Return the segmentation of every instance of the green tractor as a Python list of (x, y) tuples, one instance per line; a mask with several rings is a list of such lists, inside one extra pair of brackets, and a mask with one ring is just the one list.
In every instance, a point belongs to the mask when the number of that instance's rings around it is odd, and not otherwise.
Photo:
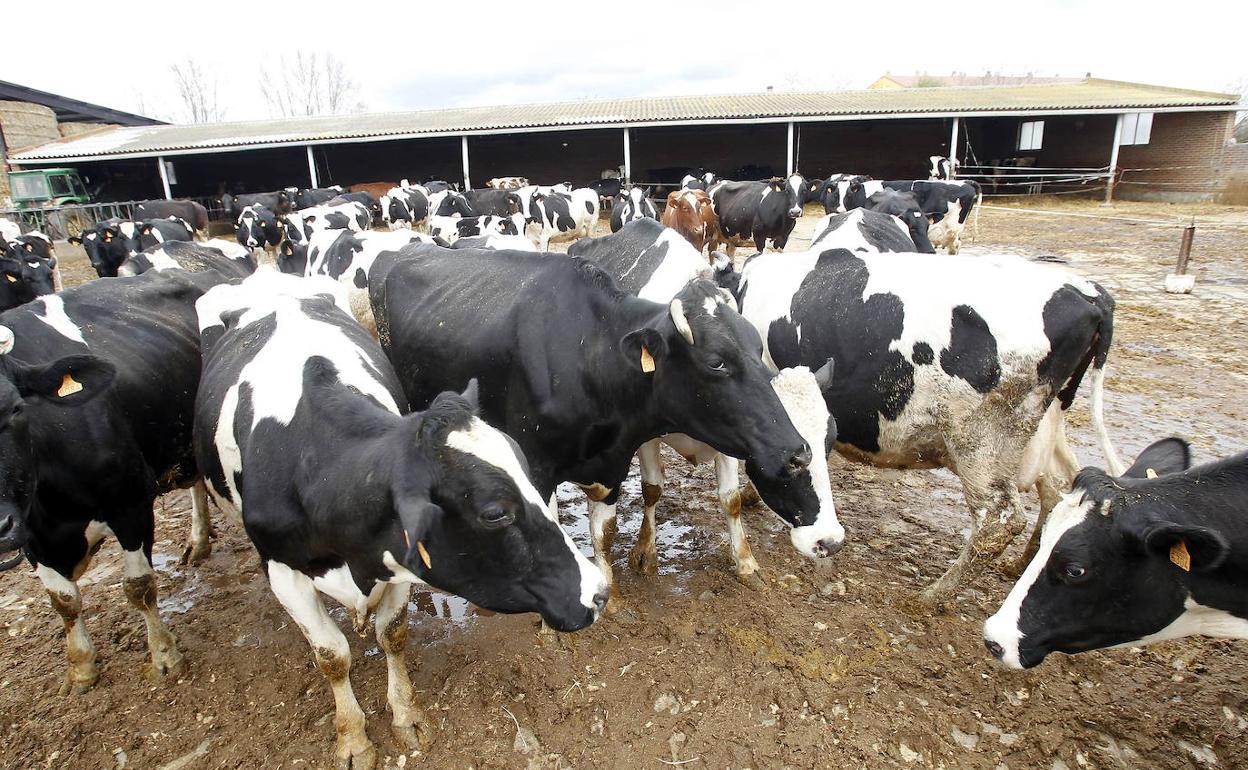
[(83, 228), (91, 226), (95, 217), (88, 210), (76, 208), (93, 202), (93, 196), (78, 171), (72, 168), (43, 168), (33, 170), (9, 171), (10, 195), (14, 205), (18, 210), (17, 215), (31, 227), (44, 232), (56, 239), (78, 234)]

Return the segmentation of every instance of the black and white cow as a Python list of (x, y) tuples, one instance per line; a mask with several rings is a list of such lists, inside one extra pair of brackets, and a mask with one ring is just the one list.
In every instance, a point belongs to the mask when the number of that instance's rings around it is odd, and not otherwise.
[[(447, 181), (431, 178), (427, 178), (420, 184), (431, 194), (441, 192), (448, 190), (455, 189), (455, 185)], [(406, 180), (404, 180), (403, 186), (406, 186)]]
[(875, 193), (868, 198), (863, 210), (878, 212), (895, 217), (904, 224), (914, 245), (914, 251), (935, 254), (935, 248), (929, 236), (930, 228), (929, 223), (913, 193), (884, 189)]
[(742, 315), (763, 336), (765, 359), (776, 367), (817, 366), (832, 358), (838, 374), (826, 398), (838, 428), (837, 449), (848, 458), (892, 468), (947, 468), (959, 476), (972, 518), (972, 534), (954, 565), (924, 593), (928, 603), (942, 604), (1000, 554), (1026, 524), (1018, 491), (1036, 487), (1044, 510), (1052, 508), (1079, 468), (1065, 437), (1065, 415), (1086, 372), (1091, 369), (1091, 413), (1106, 458), (1117, 463), (1102, 417), (1104, 367), (1113, 334), (1113, 300), (1099, 285), (1061, 269), (1009, 256), (943, 257), (915, 254), (861, 254), (817, 247), (806, 253), (757, 255), (745, 265), (737, 289)]
[(610, 225), (612, 233), (618, 232), (626, 223), (645, 218), (658, 221), (658, 213), (650, 197), (650, 188), (631, 187), (622, 191), (612, 206)]
[(466, 217), (475, 216), (477, 213), (464, 195), (455, 190), (449, 188), (436, 192), (431, 192), (429, 196), (429, 212), (430, 216), (450, 217), (455, 216)]
[(307, 188), (299, 189), (287, 187), (285, 191), (290, 198), (294, 210), (301, 210), (326, 204), (333, 199), (344, 195), (344, 189), (338, 185), (324, 188)]
[(348, 202), (343, 204), (318, 206), (299, 210), (296, 215), (302, 223), (302, 228), (306, 237), (311, 238), (314, 232), (326, 230), (344, 230), (361, 231), (369, 229), (372, 219), (371, 213), (364, 205), (357, 202)]
[(535, 484), (545, 499), (561, 481), (575, 481), (590, 495), (590, 527), (603, 572), (611, 577), (605, 526), (615, 517), (615, 504), (633, 456), (644, 443), (668, 433), (683, 433), (745, 461), (751, 476), (781, 483), (806, 472), (812, 450), (793, 426), (770, 385), (770, 373), (761, 361), (761, 340), (730, 306), (716, 284), (705, 280), (689, 283), (668, 303), (656, 303), (625, 294), (610, 275), (584, 259), (507, 251), (449, 250), (415, 244), (377, 259), (369, 285), (379, 333), (412, 405), (425, 405), (440, 391), (480, 377), (483, 417), (518, 441), (532, 467)]
[(515, 189), (475, 189), (463, 194), (470, 208), (476, 215), (485, 216), (509, 217), (515, 214), (522, 213), (523, 208), (520, 196)]
[(491, 234), (479, 236), (460, 238), (449, 246), (453, 249), (475, 249), (506, 250), (536, 252), (537, 248), (526, 236)]
[(928, 172), (929, 174), (929, 180), (952, 180), (956, 178), (959, 163), (956, 159), (940, 156), (930, 156)]
[(429, 217), (429, 235), (435, 238), (439, 238), (451, 244), (462, 238), (480, 237), (489, 234), (517, 236), (525, 231), (525, 222), (522, 214), (517, 213), (506, 217), (494, 216), (451, 217)]
[[(767, 505), (789, 524), (792, 544), (807, 557), (818, 558), (834, 554), (842, 545), (845, 531), (837, 519), (831, 493), (826, 457), (836, 432), (821, 393), (830, 383), (831, 369), (828, 365), (815, 377), (804, 367), (782, 371), (771, 384), (795, 427), (811, 447), (823, 447), (823, 452), (814, 456), (807, 470), (781, 482), (761, 477), (755, 484)], [(713, 270), (706, 258), (676, 231), (651, 220), (637, 220), (608, 236), (578, 241), (569, 248), (569, 255), (586, 258), (610, 273), (627, 293), (660, 303), (670, 303), (689, 282), (712, 276)], [(666, 443), (692, 463), (715, 465), (718, 496), (728, 524), (731, 551), (738, 577), (749, 580), (759, 568), (747, 541), (742, 523), (737, 460), (716, 452), (712, 447), (682, 434), (669, 434), (645, 443), (638, 452), (642, 484), (644, 517), (637, 543), (630, 554), (630, 564), (638, 571), (652, 573), (657, 569), (655, 509), (662, 492), (664, 474), (659, 443)]]
[(348, 203), (358, 203), (366, 207), (370, 213), (373, 224), (381, 224), (383, 220), (381, 206), (379, 200), (367, 191), (358, 191), (342, 193), (326, 201), (325, 205), (332, 206)]
[(751, 244), (760, 252), (764, 250), (769, 240), (775, 250), (782, 252), (798, 218), (802, 215), (801, 200), (807, 184), (800, 174), (793, 174), (786, 179), (775, 177), (766, 182), (720, 182), (709, 190), (719, 222), (721, 241), (710, 244), (710, 250), (717, 250), (721, 243), (725, 245), (729, 256), (733, 256), (735, 248)]
[(989, 651), (1010, 668), (1031, 668), (1052, 652), (1075, 653), (1101, 648), (1139, 645), (1193, 635), (1248, 639), (1248, 595), (1245, 591), (1245, 565), (1248, 561), (1248, 532), (1245, 528), (1245, 503), (1248, 499), (1248, 453), (1191, 468), (1187, 443), (1172, 437), (1147, 447), (1128, 471), (1116, 477), (1096, 468), (1084, 468), (1071, 489), (1045, 520), (1038, 551), (997, 612), (984, 625), (984, 640)]
[(590, 236), (599, 216), (599, 205), (597, 193), (589, 188), (570, 189), (565, 185), (557, 185), (547, 190), (539, 189), (534, 191), (531, 197), (529, 207), (527, 234), (540, 251), (546, 252), (551, 241), (574, 239)]
[(359, 323), (371, 334), (376, 335), (376, 325), (371, 308), (368, 291), (369, 274), (374, 261), (383, 252), (395, 252), (412, 242), (432, 243), (434, 238), (409, 230), (352, 232), (339, 230), (316, 233), (307, 247), (302, 259), (297, 255), (286, 256), (279, 266), (283, 272), (294, 272), (299, 263), (303, 262), (302, 276), (326, 275), (347, 287), (349, 310)]
[(902, 222), (890, 215), (863, 209), (856, 209), (846, 213), (826, 215), (818, 220), (812, 232), (811, 248), (827, 249), (840, 248), (855, 252), (870, 253), (892, 252), (911, 253), (916, 251), (915, 245)]
[(950, 254), (956, 254), (960, 248), (960, 238), (967, 219), (972, 210), (981, 199), (982, 192), (978, 183), (973, 181), (896, 180), (879, 181), (861, 177), (853, 177), (838, 183), (840, 195), (838, 212), (865, 206), (869, 198), (885, 188), (914, 194), (923, 213), (939, 228), (933, 227), (929, 235), (934, 245), (944, 246)]
[(340, 285), (324, 277), (295, 278), (264, 268), (240, 284), (213, 288), (197, 304), (204, 353), (203, 374), (195, 409), (195, 455), (221, 508), (243, 523), (264, 564), (274, 594), (304, 634), (335, 695), (336, 754), (340, 767), (372, 768), (377, 757), (349, 680), (351, 657), (348, 641), (321, 601), (322, 592), (346, 606), (360, 632), (375, 611), (377, 640), (386, 657), (392, 729), (406, 750), (428, 750), (434, 728), (416, 701), (404, 658), (409, 584), (429, 585), (459, 595), (488, 610), (512, 613), (538, 612), (551, 627), (569, 632), (593, 624), (607, 601), (605, 580), (562, 530), (530, 480), (516, 443), (478, 418), (474, 383), (462, 394), (442, 393), (423, 412), (410, 413), (397, 377), (379, 346), (350, 317)]
[(0, 217), (0, 239), (7, 241), (13, 241), (23, 234), (22, 227), (16, 222), (5, 217)]
[(6, 241), (0, 236), (0, 311), (16, 307), (43, 295), (54, 294), (58, 285), (55, 257), (51, 256), (50, 247), (42, 235), (18, 235), (15, 241)]
[(685, 190), (697, 189), (698, 190), (710, 190), (719, 180), (717, 176), (712, 172), (698, 170), (687, 173), (681, 180), (680, 185), (680, 189)]
[(158, 611), (156, 578), (150, 565), (154, 535), (153, 502), (159, 494), (194, 484), (191, 540), (184, 558), (195, 561), (210, 553), (207, 507), (192, 453), (190, 429), (200, 358), (194, 303), (204, 289), (224, 280), (218, 274), (169, 271), (128, 278), (92, 281), (0, 314), (0, 457), (0, 552), (22, 548), (63, 621), (69, 665), (63, 691), (82, 692), (98, 679), (95, 651), (84, 623), (81, 594), (76, 582), (107, 535), (117, 537), (123, 551), (123, 591), (131, 606), (143, 614), (153, 669), (159, 675), (176, 675), (183, 670), (183, 657)]
[(126, 259), (118, 269), (118, 277), (139, 275), (151, 271), (178, 270), (195, 273), (210, 271), (227, 278), (244, 278), (255, 271), (257, 263), (251, 250), (232, 242), (218, 239), (202, 242), (171, 241), (145, 250)]
[(100, 277), (116, 276), (118, 267), (129, 257), (147, 248), (169, 241), (193, 241), (195, 232), (190, 225), (177, 217), (138, 221), (124, 220), (110, 220), (97, 224), (93, 232), (94, 238), (88, 238), (86, 230), (79, 237), (95, 270)]
[(276, 214), (262, 205), (256, 204), (244, 207), (237, 219), (235, 229), (236, 240), (241, 245), (250, 249), (260, 249), (277, 246), (286, 234)]
[(272, 192), (232, 195), (227, 193), (221, 199), (223, 209), (231, 217), (237, 217), (245, 207), (252, 205), (261, 205), (278, 215), (289, 213), (292, 209), (293, 198), (287, 190), (279, 190)]

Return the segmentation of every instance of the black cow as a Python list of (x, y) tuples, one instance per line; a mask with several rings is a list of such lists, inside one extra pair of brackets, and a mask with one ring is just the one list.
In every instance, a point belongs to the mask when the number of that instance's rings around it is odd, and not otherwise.
[(172, 241), (149, 248), (126, 259), (118, 269), (118, 277), (139, 275), (151, 271), (180, 270), (193, 273), (214, 272), (225, 278), (244, 278), (255, 271), (257, 263), (250, 249), (225, 240), (215, 239), (203, 242)]
[(631, 187), (622, 191), (612, 206), (610, 225), (612, 233), (618, 232), (626, 223), (642, 219), (658, 220), (657, 210), (649, 197), (650, 188)]
[[(134, 277), (93, 281), (0, 314), (0, 415), (0, 552), (20, 546), (47, 590), (54, 610), (63, 618), (69, 667), (63, 690), (82, 692), (98, 679), (95, 653), (82, 618), (82, 601), (77, 582), (106, 535), (115, 535), (123, 550), (123, 591), (129, 603), (144, 616), (154, 672), (175, 675), (183, 669), (183, 658), (158, 612), (156, 579), (150, 561), (154, 533), (153, 502), (159, 494), (195, 483), (198, 475), (191, 447), (192, 409), (200, 370), (199, 333), (193, 304), (206, 288), (223, 280), (218, 274), (166, 271)], [(195, 484), (191, 543), (185, 556), (193, 561), (209, 553), (207, 512), (201, 484)]]
[(775, 250), (782, 251), (802, 211), (801, 202), (807, 184), (800, 174), (794, 174), (785, 179), (774, 177), (766, 182), (720, 182), (709, 191), (719, 220), (721, 240), (709, 245), (711, 250), (718, 249), (720, 243), (726, 245), (728, 255), (732, 256), (736, 247), (752, 244), (757, 251), (763, 251), (769, 239)]
[(422, 186), (431, 194), (445, 191), (455, 189), (455, 185), (446, 181), (433, 178), (427, 178), (422, 181)]
[(863, 209), (856, 209), (847, 213), (826, 215), (817, 222), (812, 233), (811, 249), (824, 250), (834, 248), (843, 248), (854, 252), (873, 253), (896, 252), (916, 252), (916, 246), (901, 221), (890, 215)]
[[(810, 463), (810, 451), (769, 386), (770, 374), (760, 359), (761, 341), (728, 305), (718, 287), (706, 279), (686, 285), (669, 304), (655, 303), (624, 294), (608, 273), (581, 258), (558, 258), (514, 251), (446, 250), (434, 246), (414, 245), (379, 257), (370, 276), (370, 291), (379, 334), (413, 406), (427, 404), (438, 392), (480, 377), (483, 416), (517, 440), (532, 466), (534, 482), (545, 500), (562, 480), (579, 482), (592, 498), (590, 528), (600, 555), (607, 550), (603, 527), (611, 518), (632, 458), (642, 444), (665, 433), (684, 433), (746, 462), (751, 474), (777, 480), (801, 474)], [(600, 558), (599, 565), (609, 577), (611, 564)]]
[(376, 610), (376, 638), (386, 657), (393, 732), (407, 750), (428, 750), (434, 728), (416, 702), (404, 659), (409, 583), (424, 583), (461, 596), (486, 609), (504, 612), (537, 612), (555, 629), (569, 632), (592, 624), (606, 604), (606, 581), (563, 531), (525, 473), (525, 461), (514, 442), (478, 418), (474, 383), (461, 395), (446, 392), (433, 398), (426, 411), (409, 414), (398, 379), (381, 349), (348, 315), (338, 285), (324, 278), (298, 278), (266, 270), (239, 284), (212, 289), (198, 304), (204, 351), (203, 374), (195, 409), (195, 454), (221, 507), (239, 514), (265, 566), (273, 593), (305, 635), (335, 695), (338, 766), (372, 768), (377, 754), (365, 731), (366, 718), (350, 689), (351, 654), (347, 639), (321, 603), (320, 590), (347, 606), (359, 630)]
[(294, 210), (300, 210), (322, 205), (337, 197), (344, 196), (344, 189), (338, 185), (324, 188), (304, 188), (300, 189), (286, 188), (285, 192), (290, 196)]
[(522, 203), (520, 195), (513, 189), (474, 189), (464, 193), (464, 197), (470, 209), (478, 215), (487, 216), (509, 217), (518, 213), (522, 213)]
[(232, 195), (227, 193), (221, 199), (223, 209), (230, 216), (236, 218), (246, 206), (255, 205), (261, 205), (280, 216), (291, 212), (293, 199), (286, 189), (272, 192)]
[(1028, 668), (1039, 664), (1052, 652), (1074, 653), (1114, 646), (1131, 646), (1195, 635), (1248, 639), (1248, 594), (1244, 576), (1248, 559), (1248, 531), (1244, 527), (1248, 485), (1248, 452), (1191, 469), (1187, 443), (1171, 437), (1149, 445), (1128, 470), (1115, 478), (1099, 468), (1084, 468), (1071, 489), (1045, 520), (1038, 551), (1000, 608), (984, 625), (984, 642), (991, 653), (1011, 668)]
[(235, 233), (237, 242), (247, 248), (264, 248), (268, 246), (277, 246), (285, 236), (283, 225), (274, 212), (263, 206), (256, 204), (245, 207), (236, 220)]
[(56, 259), (51, 255), (50, 244), (40, 235), (19, 235), (16, 241), (7, 242), (0, 238), (0, 311), (16, 307), (44, 295), (56, 292)]
[(617, 177), (612, 178), (600, 179), (587, 183), (586, 187), (593, 190), (599, 197), (600, 205), (604, 207), (613, 204), (614, 198), (620, 195), (623, 184), (623, 180)]
[(935, 248), (929, 237), (929, 223), (913, 193), (887, 189), (875, 193), (867, 199), (863, 209), (896, 217), (905, 225), (916, 252), (935, 254)]
[(208, 212), (202, 204), (189, 200), (149, 200), (136, 205), (133, 214), (135, 220), (151, 219), (165, 219), (171, 217), (177, 217), (187, 222), (195, 231), (208, 232)]
[(1092, 421), (1106, 457), (1115, 458), (1102, 417), (1104, 368), (1113, 334), (1113, 300), (1100, 286), (1072, 273), (1012, 256), (945, 257), (938, 260), (922, 254), (862, 254), (817, 246), (807, 253), (760, 254), (745, 264), (737, 289), (742, 315), (761, 333), (766, 359), (777, 368), (804, 365), (815, 369), (831, 358), (836, 362), (837, 378), (825, 396), (838, 428), (837, 449), (849, 458), (893, 468), (946, 467), (959, 475), (973, 524), (972, 533), (956, 563), (924, 593), (929, 604), (942, 605), (998, 555), (1027, 524), (1018, 492), (1036, 487), (1043, 509), (1051, 508), (1079, 468), (1064, 435), (1065, 413), (1090, 368)]

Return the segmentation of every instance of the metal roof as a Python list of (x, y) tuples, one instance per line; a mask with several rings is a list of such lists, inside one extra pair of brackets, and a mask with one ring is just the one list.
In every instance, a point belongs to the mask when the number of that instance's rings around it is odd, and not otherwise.
[(5, 81), (0, 81), (0, 99), (34, 103), (51, 108), (56, 115), (58, 122), (98, 122), (113, 123), (130, 126), (139, 125), (157, 125), (165, 123), (159, 120), (54, 94), (36, 89)]
[(642, 98), (290, 118), (209, 124), (118, 128), (56, 141), (9, 155), (13, 163), (187, 154), (290, 145), (338, 143), (429, 136), (710, 122), (733, 123), (826, 120), (881, 117), (914, 117), (1000, 113), (1017, 114), (1105, 111), (1235, 109), (1239, 96), (1087, 78), (1078, 82), (1008, 86), (945, 87), (789, 93), (771, 92), (748, 94)]

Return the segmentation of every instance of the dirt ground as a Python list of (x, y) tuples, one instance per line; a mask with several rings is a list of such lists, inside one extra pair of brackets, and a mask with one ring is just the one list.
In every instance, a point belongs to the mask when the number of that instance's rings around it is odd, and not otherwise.
[[(916, 617), (906, 600), (944, 570), (969, 525), (955, 478), (946, 472), (896, 472), (836, 462), (832, 482), (849, 543), (825, 568), (806, 561), (792, 549), (778, 519), (760, 507), (748, 513), (747, 528), (768, 584), (751, 590), (733, 577), (711, 471), (669, 456), (669, 483), (659, 510), (661, 570), (655, 579), (634, 575), (626, 564), (641, 514), (637, 477), (622, 498), (616, 565), (626, 609), (561, 643), (538, 641), (535, 616), (478, 616), (460, 601), (436, 594), (415, 594), (408, 657), (420, 699), (439, 729), (429, 754), (403, 756), (388, 732), (384, 661), (372, 636), (352, 637), (355, 689), (386, 767), (563, 768), (1043, 768), (1047, 769), (1248, 767), (1248, 663), (1243, 642), (1196, 640), (1050, 659), (1038, 669), (1020, 673), (1001, 670), (982, 648), (980, 626), (1008, 590), (1007, 578), (993, 574), (963, 592), (954, 614)], [(153, 682), (145, 676), (146, 651), (141, 621), (124, 603), (117, 546), (107, 545), (83, 580), (86, 617), (103, 672), (97, 687), (81, 697), (56, 695), (65, 666), (61, 626), (28, 567), (0, 575), (0, 768), (316, 768), (333, 766), (332, 698), (302, 636), (270, 594), (253, 550), (239, 528), (217, 516), (213, 555), (203, 564), (185, 569), (175, 562), (190, 523), (187, 498), (175, 493), (157, 504), (160, 605), (190, 665), (179, 681)], [(1094, 203), (1058, 199), (1011, 203), (1043, 214), (985, 209), (971, 253), (1002, 251), (1059, 258), (1109, 288), (1119, 303), (1106, 410), (1120, 452), (1130, 456), (1159, 436), (1182, 434), (1204, 460), (1241, 450), (1248, 397), (1248, 365), (1242, 351), (1248, 303), (1248, 208)], [(1165, 295), (1160, 286), (1178, 251), (1181, 221), (1199, 221), (1192, 261), (1198, 284), (1190, 297)], [(1082, 397), (1071, 414), (1072, 436), (1082, 461), (1100, 464)], [(563, 489), (563, 521), (589, 551), (582, 497)], [(89, 277), (89, 266), (60, 247), (69, 284)], [(802, 248), (818, 213), (811, 206), (789, 248)], [(1073, 214), (1167, 221), (1165, 225), (1085, 218)]]

